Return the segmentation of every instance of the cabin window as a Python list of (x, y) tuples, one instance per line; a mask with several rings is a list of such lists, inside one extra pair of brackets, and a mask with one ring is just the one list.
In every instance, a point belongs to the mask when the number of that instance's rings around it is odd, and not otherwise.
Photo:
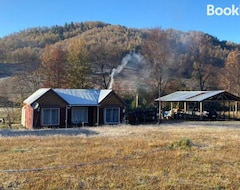
[(41, 117), (42, 115), (41, 121), (42, 125), (48, 126), (48, 125), (52, 126), (53, 125), (59, 125), (60, 115), (60, 109), (58, 108), (42, 108), (42, 112)]
[(105, 124), (119, 124), (120, 122), (120, 108), (118, 107), (111, 107), (109, 108), (105, 108), (104, 113), (104, 120)]
[(88, 123), (88, 108), (86, 107), (72, 107), (72, 111), (71, 122), (74, 124), (79, 124), (85, 122), (83, 123)]

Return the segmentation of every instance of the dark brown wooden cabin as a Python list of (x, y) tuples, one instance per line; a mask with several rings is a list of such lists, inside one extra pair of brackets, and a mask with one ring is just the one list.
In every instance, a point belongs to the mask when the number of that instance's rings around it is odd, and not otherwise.
[(112, 90), (104, 89), (105, 90), (83, 89), (63, 89), (41, 88), (35, 92), (24, 101), (24, 105), (22, 109), (22, 125), (30, 129), (40, 128), (47, 127), (65, 127), (94, 126), (109, 124), (110, 125), (120, 124), (123, 120), (124, 114), (125, 104), (121, 98)]

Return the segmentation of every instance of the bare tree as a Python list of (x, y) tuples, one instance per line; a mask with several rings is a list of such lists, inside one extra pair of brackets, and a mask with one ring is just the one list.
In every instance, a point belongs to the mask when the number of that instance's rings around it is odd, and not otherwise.
[[(168, 76), (168, 68), (167, 66), (169, 59), (170, 52), (168, 39), (167, 35), (164, 31), (159, 28), (151, 29), (143, 45), (142, 50), (143, 55), (147, 58), (148, 62), (148, 67), (150, 71), (150, 79), (148, 80), (149, 84), (149, 85), (153, 86), (154, 89), (158, 89), (158, 96), (160, 97), (162, 94), (163, 87), (167, 80)], [(159, 101), (159, 119), (161, 119), (161, 106)]]
[(150, 77), (148, 81), (149, 85), (153, 87), (154, 89), (158, 89), (158, 96), (160, 97), (162, 94), (163, 87), (168, 77), (168, 64), (170, 52), (168, 40), (167, 35), (164, 31), (159, 28), (155, 28), (155, 29), (150, 30), (149, 34), (142, 47), (142, 52), (145, 57), (148, 61), (147, 62), (150, 73), (149, 74)]
[(204, 35), (200, 33), (200, 34), (193, 36), (192, 39), (191, 46), (190, 44), (189, 50), (191, 53), (192, 57), (193, 67), (192, 78), (197, 81), (199, 88), (199, 90), (206, 90), (206, 83), (212, 79), (214, 78), (211, 77), (216, 75), (215, 70), (213, 66), (213, 60), (214, 56), (212, 50), (212, 45), (210, 40), (207, 35)]
[(23, 65), (23, 72), (22, 72), (18, 74), (13, 78), (14, 80), (13, 85), (14, 83), (14, 88), (13, 92), (16, 92), (16, 95), (18, 95), (18, 101), (22, 102), (26, 96), (27, 96), (41, 87), (41, 77), (39, 69), (40, 64), (38, 63), (26, 63), (24, 64)]
[(8, 84), (3, 84), (5, 85), (1, 85), (1, 88), (5, 91), (2, 94), (1, 98), (0, 96), (0, 104), (1, 110), (5, 116), (6, 118), (6, 120), (5, 120), (7, 123), (9, 128), (12, 128), (12, 123), (14, 123), (18, 114), (16, 112), (16, 107), (14, 101), (12, 99), (15, 97), (10, 94), (9, 92), (9, 88)]
[(97, 85), (105, 89), (107, 89), (109, 85), (111, 78), (111, 74), (112, 70), (118, 66), (121, 62), (122, 56), (122, 49), (120, 48), (116, 45), (110, 44), (101, 43), (98, 45), (94, 46), (93, 45), (91, 50), (90, 48), (90, 54), (93, 55), (89, 57), (93, 69), (94, 81)]

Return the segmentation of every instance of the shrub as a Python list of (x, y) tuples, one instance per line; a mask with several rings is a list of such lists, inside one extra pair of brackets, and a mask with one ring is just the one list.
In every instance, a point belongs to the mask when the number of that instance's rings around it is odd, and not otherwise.
[(184, 138), (177, 141), (173, 142), (169, 145), (170, 150), (171, 149), (187, 149), (191, 148), (193, 144), (190, 139), (186, 138)]

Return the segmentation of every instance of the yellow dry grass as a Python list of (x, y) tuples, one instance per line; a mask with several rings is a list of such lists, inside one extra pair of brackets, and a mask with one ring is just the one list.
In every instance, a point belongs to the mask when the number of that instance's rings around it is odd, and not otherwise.
[(89, 136), (82, 135), (72, 136), (38, 136), (0, 137), (0, 152), (1, 156), (0, 169), (0, 189), (117, 189), (235, 189), (240, 188), (240, 153), (239, 149), (240, 139), (240, 127), (227, 127), (191, 125), (186, 126), (184, 124), (178, 125), (134, 126), (108, 127), (88, 128), (84, 129), (94, 133), (88, 133)]

